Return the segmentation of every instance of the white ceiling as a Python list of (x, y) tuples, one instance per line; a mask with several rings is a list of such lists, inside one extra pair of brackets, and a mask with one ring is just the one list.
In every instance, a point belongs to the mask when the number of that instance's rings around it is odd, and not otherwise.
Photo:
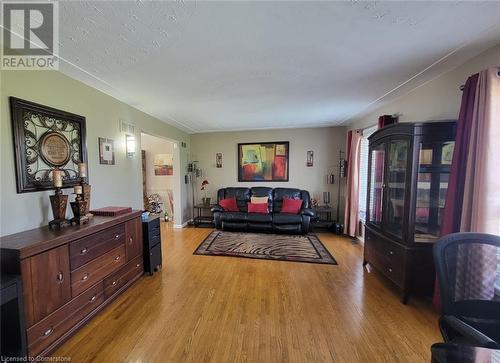
[(335, 125), (347, 124), (350, 120), (390, 97), (394, 97), (459, 64), (500, 40), (500, 1), (486, 2), (439, 1), (431, 2), (310, 2), (265, 1), (259, 2), (180, 2), (155, 1), (60, 2), (60, 39), (61, 71), (190, 133), (209, 131)]

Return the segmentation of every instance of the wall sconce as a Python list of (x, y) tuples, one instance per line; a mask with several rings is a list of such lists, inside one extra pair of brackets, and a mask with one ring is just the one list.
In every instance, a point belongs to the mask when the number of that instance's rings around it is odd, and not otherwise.
[(126, 150), (127, 158), (131, 159), (134, 158), (136, 152), (136, 148), (135, 137), (134, 135), (127, 134), (126, 137)]

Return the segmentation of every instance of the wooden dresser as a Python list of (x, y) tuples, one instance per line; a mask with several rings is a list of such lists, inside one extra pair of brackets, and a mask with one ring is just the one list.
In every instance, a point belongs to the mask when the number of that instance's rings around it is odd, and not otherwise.
[(20, 274), (22, 279), (28, 355), (32, 357), (47, 355), (73, 334), (105, 306), (143, 275), (143, 248), (140, 210), (115, 217), (93, 217), (88, 225), (69, 227), (56, 231), (50, 230), (46, 227), (30, 230), (0, 238), (2, 270), (2, 274)]

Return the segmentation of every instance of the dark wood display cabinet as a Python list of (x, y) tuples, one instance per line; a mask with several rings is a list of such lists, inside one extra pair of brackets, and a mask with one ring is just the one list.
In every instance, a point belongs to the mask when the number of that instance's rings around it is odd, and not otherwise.
[(401, 123), (388, 126), (377, 131), (369, 137), (369, 163), (366, 228), (364, 250), (364, 265), (369, 264), (401, 289), (403, 303), (407, 303), (411, 294), (432, 295), (435, 278), (432, 250), (433, 243), (438, 239), (446, 195), (453, 152), (456, 126), (455, 121), (434, 121), (423, 123)]
[(126, 289), (144, 273), (143, 264), (142, 233), (140, 211), (135, 211), (115, 217), (106, 217), (94, 216), (88, 224), (55, 230), (44, 227), (6, 236), (0, 238), (1, 248), (1, 264), (2, 274), (16, 274), (21, 276), (24, 308), (25, 333), (29, 357), (46, 356), (81, 327), (90, 319)]

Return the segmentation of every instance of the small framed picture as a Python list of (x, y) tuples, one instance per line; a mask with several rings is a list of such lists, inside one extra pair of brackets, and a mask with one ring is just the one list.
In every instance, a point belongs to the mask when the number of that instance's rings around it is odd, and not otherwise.
[(103, 138), (99, 138), (99, 162), (100, 164), (109, 165), (115, 165), (114, 145), (114, 141), (111, 139)]
[(216, 153), (216, 168), (222, 168), (223, 166), (223, 154), (219, 152), (220, 153)]
[(306, 162), (306, 166), (309, 167), (313, 167), (314, 163), (314, 151), (307, 151)]

